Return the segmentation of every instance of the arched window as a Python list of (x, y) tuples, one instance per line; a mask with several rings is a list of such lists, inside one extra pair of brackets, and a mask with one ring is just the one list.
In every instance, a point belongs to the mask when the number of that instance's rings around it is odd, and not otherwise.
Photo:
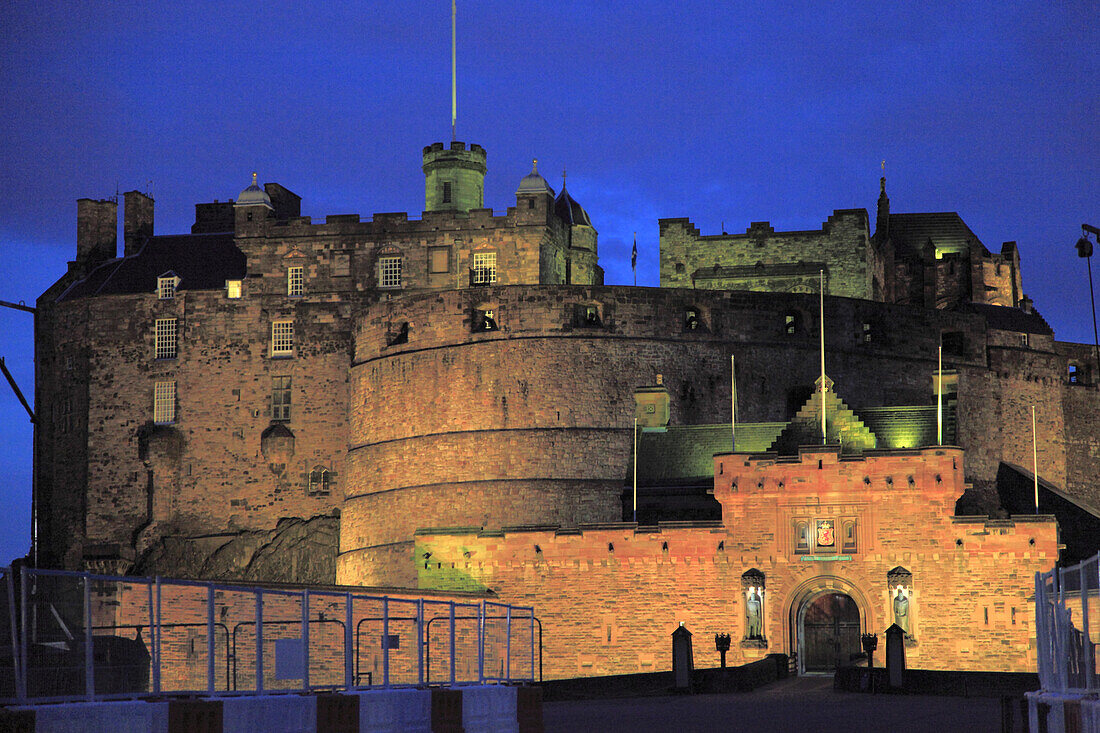
[(329, 470), (322, 466), (317, 466), (309, 473), (307, 490), (309, 495), (314, 496), (328, 495), (331, 491), (331, 476)]

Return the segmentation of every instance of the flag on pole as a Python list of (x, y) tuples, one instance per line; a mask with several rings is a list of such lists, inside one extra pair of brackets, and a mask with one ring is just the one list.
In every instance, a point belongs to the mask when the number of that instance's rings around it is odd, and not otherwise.
[(636, 286), (637, 282), (636, 273), (636, 267), (638, 254), (636, 238), (636, 233), (635, 231), (631, 259), (632, 270), (634, 275), (634, 285)]

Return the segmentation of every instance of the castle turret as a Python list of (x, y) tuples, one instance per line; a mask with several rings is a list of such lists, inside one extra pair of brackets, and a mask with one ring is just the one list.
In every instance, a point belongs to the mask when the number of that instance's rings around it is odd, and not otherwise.
[(466, 211), (483, 208), (484, 180), (486, 172), (486, 152), (480, 145), (471, 144), (468, 150), (464, 142), (452, 141), (449, 148), (445, 148), (443, 143), (433, 143), (423, 149), (423, 171), (426, 178), (425, 211)]
[(255, 228), (259, 222), (274, 216), (274, 208), (270, 197), (264, 189), (260, 188), (257, 182), (257, 174), (253, 171), (251, 184), (241, 192), (234, 206), (236, 225), (236, 231), (240, 233)]

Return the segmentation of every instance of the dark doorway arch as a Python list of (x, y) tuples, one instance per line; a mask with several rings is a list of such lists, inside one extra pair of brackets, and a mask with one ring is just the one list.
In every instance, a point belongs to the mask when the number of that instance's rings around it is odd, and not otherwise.
[(861, 652), (860, 636), (861, 632), (859, 607), (849, 594), (833, 590), (816, 595), (805, 602), (800, 609), (798, 615), (801, 667), (806, 672), (831, 672), (838, 666), (848, 663), (852, 656)]

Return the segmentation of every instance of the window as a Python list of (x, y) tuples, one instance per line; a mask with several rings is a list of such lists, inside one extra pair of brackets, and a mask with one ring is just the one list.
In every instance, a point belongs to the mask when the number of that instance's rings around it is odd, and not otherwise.
[(321, 466), (317, 466), (309, 474), (307, 491), (309, 495), (328, 495), (331, 491), (331, 473), (325, 468)]
[(579, 304), (575, 310), (575, 325), (579, 327), (599, 327), (601, 323), (600, 313), (597, 305), (589, 304)]
[(495, 252), (490, 252), (486, 253), (477, 253), (473, 254), (472, 284), (494, 284), (497, 280), (497, 256)]
[(685, 313), (684, 330), (689, 331), (701, 330), (703, 324), (700, 310), (693, 307), (687, 309)]
[(797, 332), (799, 319), (797, 313), (793, 312), (789, 312), (785, 314), (784, 323), (784, 333), (791, 336)]
[(60, 433), (68, 433), (72, 428), (72, 398), (66, 397), (57, 405), (57, 426)]
[(294, 346), (293, 321), (277, 321), (272, 323), (271, 352), (273, 356), (287, 356), (293, 354)]
[(336, 277), (350, 276), (351, 272), (351, 257), (350, 253), (344, 252), (339, 252), (334, 254), (332, 275)]
[(450, 271), (450, 247), (430, 247), (428, 251), (429, 257), (429, 272), (433, 274), (446, 273)]
[(402, 258), (399, 256), (388, 256), (379, 258), (379, 286), (383, 288), (400, 288), (402, 284)]
[(442, 184), (442, 203), (452, 203), (452, 183), (448, 181), (444, 181)]
[(870, 323), (866, 321), (862, 323), (862, 339), (864, 343), (870, 343), (872, 340), (872, 328)]
[(1068, 369), (1068, 377), (1069, 383), (1074, 384), (1080, 383), (1080, 369), (1078, 365), (1074, 364), (1069, 364)]
[(272, 395), (272, 420), (282, 422), (291, 420), (291, 377), (287, 376), (277, 376), (273, 378)]
[(176, 384), (173, 380), (164, 382), (156, 382), (154, 388), (153, 420), (155, 424), (173, 424), (176, 419)]
[(841, 548), (843, 553), (854, 553), (857, 549), (856, 521), (853, 519), (843, 520), (842, 527), (841, 542), (842, 546)]
[(496, 331), (499, 327), (496, 319), (494, 310), (490, 309), (475, 309), (472, 323), (474, 332), (479, 332)]
[(287, 274), (287, 295), (290, 297), (302, 297), (304, 288), (304, 280), (303, 267), (299, 266), (288, 267)]
[(177, 320), (174, 316), (170, 318), (159, 318), (155, 320), (155, 359), (175, 359), (177, 355)]
[(1029, 347), (1029, 333), (1018, 333), (1019, 341), (1019, 345), (1025, 348)]
[(240, 280), (226, 280), (226, 288), (227, 298), (232, 299), (240, 299), (243, 294), (243, 282)]
[(157, 287), (158, 299), (164, 300), (167, 299), (173, 299), (175, 294), (176, 288), (178, 284), (178, 278), (174, 275), (166, 275), (158, 278), (157, 283)]
[(809, 522), (806, 520), (797, 520), (795, 524), (795, 554), (809, 554), (811, 548), (811, 544), (809, 534)]

